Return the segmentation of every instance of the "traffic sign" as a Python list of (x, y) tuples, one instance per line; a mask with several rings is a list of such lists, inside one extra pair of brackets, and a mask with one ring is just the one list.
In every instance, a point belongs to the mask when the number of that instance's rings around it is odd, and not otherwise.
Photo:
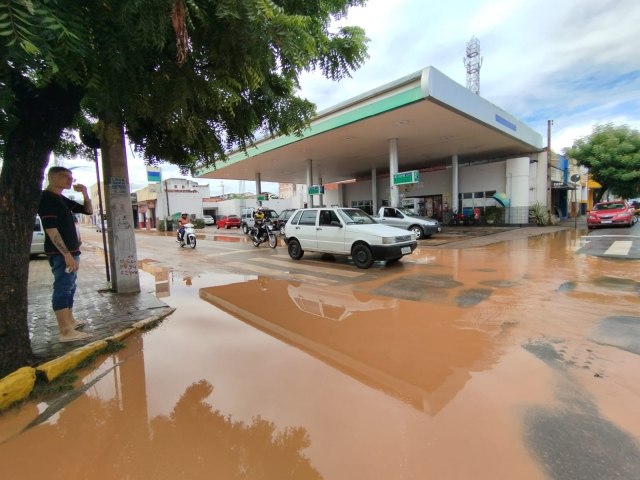
[(311, 195), (317, 195), (324, 194), (324, 186), (320, 185), (313, 185), (309, 187), (308, 194)]
[(403, 185), (417, 183), (419, 182), (419, 170), (414, 170), (412, 171), (402, 172), (394, 174), (393, 179), (393, 184), (397, 186), (398, 185)]

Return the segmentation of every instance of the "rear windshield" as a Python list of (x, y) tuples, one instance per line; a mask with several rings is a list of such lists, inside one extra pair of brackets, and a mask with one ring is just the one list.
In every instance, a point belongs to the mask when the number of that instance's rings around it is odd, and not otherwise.
[(625, 206), (621, 203), (608, 203), (606, 204), (597, 204), (594, 206), (594, 210), (598, 211), (607, 210), (612, 210), (625, 208), (623, 207)]

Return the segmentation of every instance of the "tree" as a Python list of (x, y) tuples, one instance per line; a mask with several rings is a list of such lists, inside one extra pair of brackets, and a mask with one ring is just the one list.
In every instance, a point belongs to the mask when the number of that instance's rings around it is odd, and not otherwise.
[(615, 126), (611, 123), (603, 125), (595, 125), (592, 134), (576, 141), (571, 148), (565, 150), (565, 154), (576, 160), (579, 165), (587, 167), (592, 178), (602, 186), (595, 199), (596, 203), (600, 200), (607, 189), (615, 195), (625, 199), (636, 197), (640, 195), (640, 132), (625, 125), (621, 126)]
[(231, 147), (247, 148), (258, 134), (300, 134), (314, 114), (314, 104), (297, 96), (299, 74), (317, 68), (328, 78), (340, 80), (366, 60), (366, 38), (361, 28), (347, 26), (332, 32), (330, 20), (343, 17), (351, 6), (363, 5), (365, 0), (140, 0), (109, 0), (89, 3), (82, 0), (0, 0), (0, 159), (3, 163), (0, 175), (0, 305), (0, 377), (29, 361), (31, 353), (27, 324), (27, 280), (32, 219), (36, 212), (45, 168), (51, 152), (69, 139), (68, 130), (79, 124), (82, 114), (99, 120), (97, 135), (105, 142), (112, 125), (122, 125), (138, 151), (150, 164), (169, 160), (187, 171), (226, 160), (225, 153)]

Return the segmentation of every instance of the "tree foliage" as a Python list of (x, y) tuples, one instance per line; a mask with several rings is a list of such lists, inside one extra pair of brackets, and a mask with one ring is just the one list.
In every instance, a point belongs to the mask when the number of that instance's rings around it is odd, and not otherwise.
[(565, 150), (565, 154), (577, 161), (579, 165), (589, 168), (590, 176), (601, 185), (600, 196), (595, 200), (599, 200), (604, 192), (608, 190), (617, 196), (626, 199), (640, 196), (640, 132), (625, 125), (615, 126), (611, 123), (595, 126), (591, 135), (577, 140), (571, 148)]
[[(81, 125), (82, 115), (123, 125), (131, 142), (148, 163), (173, 162), (186, 171), (224, 161), (226, 151), (233, 147), (247, 148), (257, 135), (300, 134), (314, 114), (314, 104), (298, 96), (300, 73), (317, 69), (328, 78), (339, 80), (365, 62), (367, 40), (361, 28), (353, 27), (332, 28), (332, 20), (343, 17), (350, 7), (365, 4), (365, 0), (164, 0), (0, 0), (0, 160), (3, 166), (0, 175), (0, 261), (4, 268), (0, 272), (0, 375), (23, 363), (30, 350), (26, 317), (27, 305), (28, 246), (45, 168), (52, 150), (72, 150), (75, 136), (68, 131)], [(99, 122), (97, 136), (104, 136), (108, 128)]]

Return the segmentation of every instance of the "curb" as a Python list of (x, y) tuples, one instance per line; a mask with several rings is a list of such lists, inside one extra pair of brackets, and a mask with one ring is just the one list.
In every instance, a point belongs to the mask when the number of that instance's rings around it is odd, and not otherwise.
[(160, 313), (134, 323), (131, 327), (108, 337), (79, 347), (62, 356), (44, 363), (36, 367), (23, 367), (0, 379), (0, 413), (16, 403), (25, 399), (30, 396), (38, 380), (48, 382), (52, 381), (64, 373), (72, 371), (85, 360), (93, 355), (103, 352), (112, 344), (119, 342), (137, 331), (145, 331), (156, 326), (165, 318), (174, 312), (176, 308), (170, 308)]

